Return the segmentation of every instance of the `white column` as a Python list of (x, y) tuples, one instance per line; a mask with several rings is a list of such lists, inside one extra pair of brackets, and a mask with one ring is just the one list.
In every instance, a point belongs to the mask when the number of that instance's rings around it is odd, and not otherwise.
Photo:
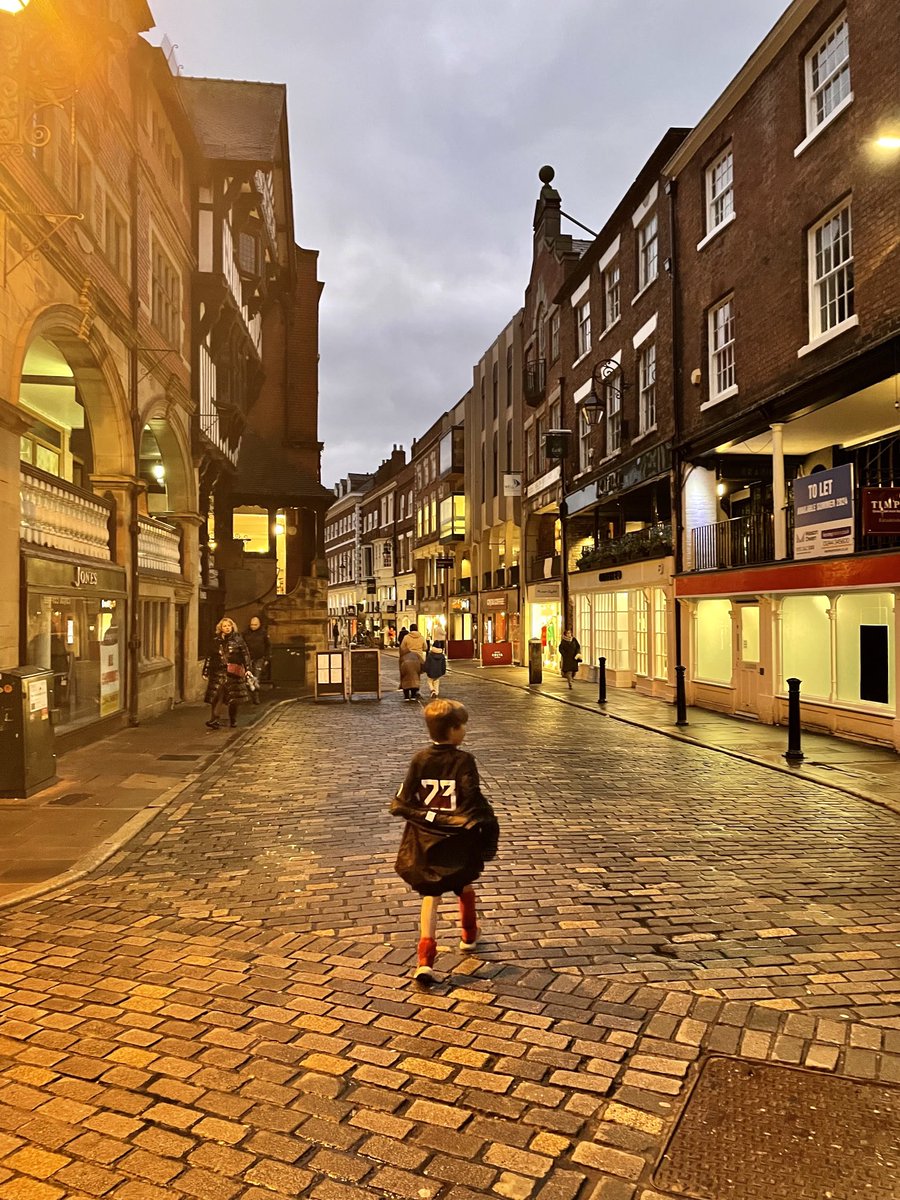
[(783, 424), (777, 423), (770, 426), (772, 437), (772, 463), (774, 530), (774, 555), (776, 560), (784, 560), (787, 556), (785, 510), (785, 482), (783, 444)]

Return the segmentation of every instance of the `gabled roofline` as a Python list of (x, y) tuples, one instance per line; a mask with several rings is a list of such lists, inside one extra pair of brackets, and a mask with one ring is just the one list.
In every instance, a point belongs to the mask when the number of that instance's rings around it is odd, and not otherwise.
[(739, 101), (745, 96), (756, 81), (771, 64), (806, 18), (815, 10), (822, 0), (793, 0), (772, 29), (697, 124), (665, 166), (664, 173), (671, 178), (676, 178), (697, 151)]

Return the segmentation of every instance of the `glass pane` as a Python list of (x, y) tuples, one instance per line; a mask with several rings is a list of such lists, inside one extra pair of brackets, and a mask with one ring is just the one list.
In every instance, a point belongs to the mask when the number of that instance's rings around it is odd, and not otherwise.
[(741, 610), (741, 662), (755, 664), (759, 662), (759, 607), (755, 605), (742, 605)]
[(730, 684), (732, 679), (732, 643), (731, 602), (726, 599), (703, 600), (697, 604), (696, 631), (697, 638), (696, 653), (696, 678), (715, 683)]

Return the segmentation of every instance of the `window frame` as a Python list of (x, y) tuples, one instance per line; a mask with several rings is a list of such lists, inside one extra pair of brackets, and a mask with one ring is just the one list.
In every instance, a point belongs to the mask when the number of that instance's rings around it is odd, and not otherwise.
[(621, 373), (618, 369), (604, 383), (606, 450), (606, 455), (610, 456), (620, 453), (622, 446), (622, 408)]
[[(809, 335), (811, 344), (822, 338), (828, 338), (848, 326), (856, 318), (855, 307), (855, 285), (853, 241), (852, 199), (849, 195), (809, 228), (807, 246), (808, 260), (809, 310)], [(847, 230), (828, 249), (832, 250), (846, 235), (849, 245), (849, 255), (820, 276), (817, 272), (819, 253), (817, 246), (817, 237), (826, 227), (846, 213), (848, 218)], [(821, 296), (823, 286), (849, 268), (849, 289), (842, 294), (844, 304), (850, 308), (843, 316), (827, 326), (823, 325)], [(839, 303), (840, 297), (826, 302), (825, 307)]]
[[(656, 375), (657, 361), (655, 340), (649, 339), (639, 348), (638, 361), (639, 399), (639, 436), (649, 433), (657, 427), (657, 404)], [(652, 420), (647, 419), (652, 413)]]
[[(658, 278), (659, 268), (659, 227), (658, 214), (654, 209), (637, 228), (638, 272), (638, 296)], [(652, 226), (653, 230), (652, 238), (647, 238), (646, 233)]]
[(583, 300), (574, 307), (576, 343), (576, 362), (590, 352), (592, 343), (591, 334), (591, 325), (590, 296), (585, 296)]
[[(710, 308), (707, 314), (709, 402), (719, 401), (738, 393), (736, 374), (734, 293), (730, 293)], [(716, 318), (727, 307), (729, 311), (725, 329), (730, 326), (730, 338), (719, 346), (718, 341), (719, 329)], [(723, 386), (719, 386), (720, 377), (724, 374), (726, 378), (730, 372), (730, 380)]]
[[(849, 23), (845, 9), (829, 26), (806, 55), (804, 65), (806, 124), (807, 138), (826, 126), (853, 97), (850, 70), (851, 59), (849, 33)], [(825, 80), (816, 86), (814, 74), (817, 68), (816, 60), (838, 36), (842, 28), (845, 28), (846, 54), (831, 71)], [(819, 99), (827, 95), (834, 84), (846, 76), (846, 89), (827, 111), (817, 112)]]
[[(604, 323), (604, 331), (609, 329), (621, 318), (621, 272), (619, 260), (615, 259), (602, 272), (603, 317)], [(613, 305), (610, 300), (614, 297), (615, 314), (612, 313)]]
[[(708, 236), (713, 234), (734, 219), (734, 185), (733, 162), (733, 143), (729, 142), (719, 155), (710, 163), (705, 172), (706, 206), (706, 232)], [(715, 190), (717, 169), (728, 160), (728, 185), (718, 191)], [(727, 198), (728, 211), (724, 211), (717, 221), (715, 218), (715, 205), (724, 198)]]

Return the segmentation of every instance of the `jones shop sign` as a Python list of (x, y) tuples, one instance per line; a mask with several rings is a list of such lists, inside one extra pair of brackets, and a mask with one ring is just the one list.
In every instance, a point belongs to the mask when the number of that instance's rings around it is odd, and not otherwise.
[(794, 481), (793, 490), (794, 518), (794, 559), (814, 558), (852, 553), (854, 549), (854, 520), (853, 469), (851, 465), (845, 465), (826, 471), (816, 472)]
[(863, 535), (900, 536), (900, 488), (863, 488), (861, 491), (862, 499)]

